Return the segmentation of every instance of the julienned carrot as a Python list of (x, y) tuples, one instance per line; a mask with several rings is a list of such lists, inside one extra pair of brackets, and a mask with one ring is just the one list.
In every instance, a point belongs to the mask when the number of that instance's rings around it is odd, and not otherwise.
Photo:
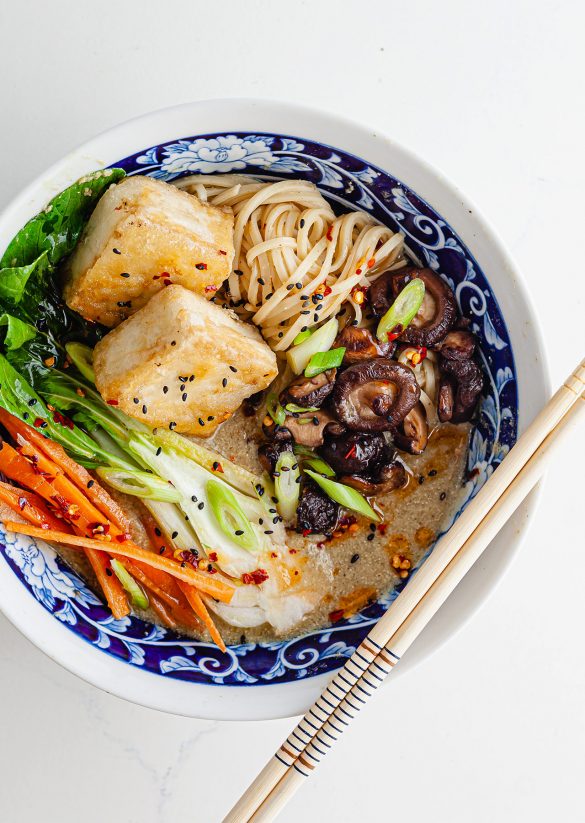
[(48, 480), (36, 471), (30, 463), (10, 445), (5, 442), (0, 442), (0, 471), (9, 478), (31, 490), (37, 493), (46, 500), (51, 500), (55, 492), (48, 482)]
[(121, 562), (130, 574), (157, 596), (170, 607), (179, 606), (179, 600), (178, 596), (174, 596), (168, 591), (164, 589), (157, 584), (155, 575), (148, 574), (153, 571), (164, 575), (174, 582), (177, 582), (166, 573), (150, 567), (145, 567), (149, 570), (145, 572), (139, 563), (125, 558)]
[(42, 528), (63, 529), (66, 524), (52, 513), (47, 507), (42, 498), (33, 492), (15, 487), (0, 481), (0, 500), (10, 507), (13, 510), (34, 525)]
[(229, 603), (233, 595), (233, 588), (222, 581), (210, 575), (195, 571), (187, 565), (143, 549), (130, 541), (119, 543), (115, 540), (107, 541), (68, 534), (61, 531), (42, 529), (28, 525), (6, 520), (3, 525), (8, 530), (45, 540), (49, 542), (62, 543), (67, 545), (93, 549), (115, 555), (141, 561), (150, 566), (166, 571), (174, 577), (192, 585), (201, 591), (222, 602)]
[(71, 459), (60, 445), (46, 437), (38, 431), (0, 407), (0, 421), (18, 443), (18, 435), (22, 436), (53, 461), (77, 487), (83, 491), (101, 513), (114, 523), (123, 531), (129, 531), (129, 521), (122, 509), (118, 504), (99, 483), (92, 478), (88, 471)]
[(178, 584), (192, 608), (208, 630), (212, 639), (219, 648), (225, 653), (226, 647), (222, 637), (214, 623), (204, 602), (195, 588), (182, 582)]
[(149, 598), (151, 607), (161, 622), (169, 628), (174, 629), (178, 629), (179, 625), (176, 619), (172, 615), (168, 606), (154, 594), (150, 594)]
[[(103, 591), (112, 614), (115, 619), (120, 619), (126, 616), (130, 613), (130, 609), (127, 596), (119, 580), (112, 572), (110, 564), (110, 559), (105, 552), (91, 548), (86, 547), (84, 551), (92, 567), (98, 581)], [(44, 536), (51, 533), (43, 530)], [(7, 521), (6, 527), (10, 528)]]
[[(166, 544), (164, 539), (154, 519), (148, 511), (142, 514), (141, 519), (152, 547), (153, 551), (162, 556), (173, 557), (172, 552)], [(177, 597), (180, 593), (176, 581), (166, 572), (150, 567), (148, 570), (143, 567), (143, 571), (149, 575), (151, 579), (172, 596)]]

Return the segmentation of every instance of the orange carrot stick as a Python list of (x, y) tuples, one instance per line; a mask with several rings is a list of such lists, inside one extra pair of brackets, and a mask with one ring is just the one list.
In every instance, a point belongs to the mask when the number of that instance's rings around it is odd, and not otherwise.
[(194, 570), (187, 565), (153, 553), (143, 549), (130, 541), (119, 543), (114, 540), (106, 541), (68, 534), (61, 531), (42, 529), (29, 525), (7, 520), (4, 522), (5, 528), (16, 533), (24, 534), (51, 542), (62, 543), (67, 545), (100, 550), (115, 555), (141, 561), (150, 566), (166, 571), (174, 577), (192, 585), (220, 601), (228, 603), (233, 595), (233, 588), (221, 580), (217, 579), (210, 575)]
[(46, 437), (34, 428), (15, 417), (0, 406), (0, 421), (18, 443), (19, 434), (53, 461), (77, 487), (83, 490), (99, 511), (123, 531), (129, 531), (129, 521), (122, 509), (118, 504), (98, 482), (94, 480), (86, 469), (71, 459), (60, 445)]
[(198, 592), (194, 587), (181, 582), (178, 584), (194, 611), (201, 620), (208, 630), (212, 639), (222, 652), (226, 652), (226, 646), (206, 606)]
[[(106, 553), (95, 549), (86, 547), (84, 551), (92, 567), (106, 598), (109, 607), (115, 619), (120, 619), (128, 615), (130, 611), (126, 594), (119, 580), (112, 572), (110, 564), (110, 559)], [(51, 534), (45, 530), (43, 534)], [(7, 522), (5, 527), (9, 528)]]
[(129, 573), (152, 592), (156, 594), (161, 600), (171, 607), (179, 606), (179, 597), (173, 595), (158, 585), (156, 581), (156, 574), (163, 574), (175, 583), (173, 578), (165, 572), (150, 567), (146, 567), (147, 571), (143, 570), (142, 565), (138, 562), (125, 559), (121, 561)]
[(66, 524), (52, 513), (47, 507), (42, 498), (37, 495), (33, 492), (14, 487), (0, 481), (0, 500), (6, 504), (14, 511), (34, 525), (42, 528), (63, 529)]
[(29, 462), (10, 445), (5, 442), (0, 442), (0, 469), (8, 478), (25, 487), (37, 493), (46, 500), (51, 501), (55, 493), (45, 477), (38, 473)]

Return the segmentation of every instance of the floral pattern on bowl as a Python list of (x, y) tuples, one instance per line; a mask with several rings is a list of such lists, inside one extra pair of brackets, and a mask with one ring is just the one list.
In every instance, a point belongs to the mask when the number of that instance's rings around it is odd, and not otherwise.
[[(314, 182), (337, 209), (362, 208), (387, 225), (404, 233), (409, 251), (421, 262), (440, 272), (455, 292), (462, 314), (471, 320), (471, 329), (479, 336), (486, 382), (477, 423), (472, 434), (463, 506), (474, 496), (515, 442), (517, 422), (517, 391), (514, 361), (506, 326), (487, 280), (468, 248), (434, 209), (407, 186), (388, 173), (338, 149), (296, 137), (238, 132), (189, 137), (146, 149), (113, 165), (124, 167), (128, 174), (146, 174), (168, 181), (183, 175), (243, 172), (267, 179), (284, 179), (293, 176)], [(281, 683), (331, 671), (342, 664), (400, 592), (401, 586), (351, 618), (291, 640), (233, 646), (224, 654), (211, 644), (191, 640), (133, 617), (116, 620), (87, 586), (46, 544), (37, 544), (31, 538), (4, 533), (1, 549), (12, 570), (40, 603), (71, 630), (106, 653), (161, 676), (208, 684), (247, 685)]]

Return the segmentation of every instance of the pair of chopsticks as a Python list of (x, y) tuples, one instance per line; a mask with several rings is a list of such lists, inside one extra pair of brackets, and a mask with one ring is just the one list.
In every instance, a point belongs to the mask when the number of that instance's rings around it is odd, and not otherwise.
[(450, 529), (440, 540), (429, 557), (338, 673), (226, 817), (222, 823), (258, 823), (273, 820), (342, 734), (471, 567), (538, 481), (551, 454), (567, 431), (576, 426), (578, 416), (585, 408), (585, 361), (582, 361), (535, 419)]

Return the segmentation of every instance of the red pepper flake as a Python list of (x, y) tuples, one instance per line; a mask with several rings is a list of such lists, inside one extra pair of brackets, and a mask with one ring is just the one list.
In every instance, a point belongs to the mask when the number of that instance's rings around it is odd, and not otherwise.
[(223, 469), (221, 463), (215, 461), (212, 466), (212, 470), (221, 473), (223, 473)]
[(333, 623), (337, 622), (343, 618), (344, 613), (343, 609), (339, 609), (333, 611), (329, 613), (329, 619), (331, 623)]
[(210, 561), (213, 562), (217, 562), (218, 558), (218, 556), (216, 552), (210, 552), (208, 556)]
[(57, 411), (54, 411), (53, 418), (54, 422), (67, 428), (71, 430), (75, 429), (75, 424), (71, 419)]
[(227, 252), (224, 250), (220, 249), (218, 250), (220, 255), (227, 255)]
[(377, 526), (377, 529), (379, 533), (383, 536), (385, 535), (388, 527), (388, 524), (382, 523)]
[(327, 232), (326, 236), (327, 240), (331, 242), (332, 240), (332, 234), (333, 228), (334, 227), (330, 226)]
[(38, 417), (34, 419), (34, 427), (38, 428), (42, 426), (45, 422), (42, 418)]
[(289, 550), (289, 554), (296, 554), (297, 552), (297, 550), (293, 548), (290, 548)]
[(346, 454), (344, 459), (348, 459), (356, 457), (357, 452), (357, 448), (355, 443)]
[(266, 570), (262, 569), (258, 569), (250, 573), (244, 573), (242, 576), (242, 582), (245, 584), (252, 584), (259, 585), (269, 579), (269, 576)]
[(115, 536), (117, 537), (115, 538), (118, 543), (123, 543), (132, 538), (130, 533), (123, 533)]
[(216, 285), (210, 284), (205, 286), (205, 292), (214, 292), (218, 290), (218, 286)]
[(361, 275), (362, 274), (362, 270), (363, 269), (359, 268), (355, 270), (357, 275)]
[(114, 399), (109, 399), (106, 401), (108, 405), (113, 406), (117, 406), (119, 405), (119, 401)]
[(199, 263), (195, 265), (195, 268), (202, 271), (205, 270), (207, 270), (207, 264), (205, 263)]
[(278, 556), (278, 555), (275, 551), (271, 552), (271, 558), (277, 558)]
[(371, 257), (367, 262), (367, 266), (369, 269), (373, 267), (375, 265), (376, 261), (374, 257)]
[(328, 296), (332, 291), (332, 289), (330, 286), (326, 286), (323, 292), (324, 296)]
[(311, 530), (312, 529), (304, 529), (301, 536), (306, 537), (312, 533)]

